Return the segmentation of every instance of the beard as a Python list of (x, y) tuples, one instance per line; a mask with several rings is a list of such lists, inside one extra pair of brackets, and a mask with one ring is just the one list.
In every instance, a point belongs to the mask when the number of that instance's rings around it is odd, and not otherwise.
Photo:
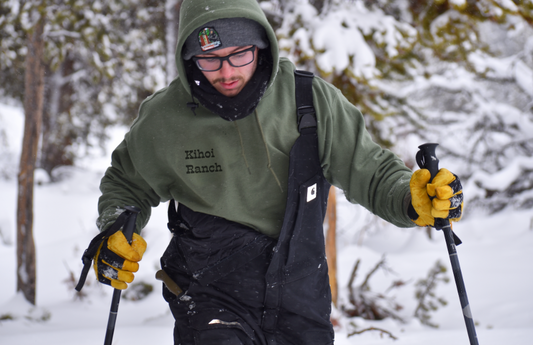
[[(227, 97), (233, 97), (240, 93), (240, 92), (244, 87), (246, 85), (245, 78), (241, 76), (234, 76), (236, 77), (228, 78), (219, 78), (212, 81), (212, 84), (215, 89), (222, 94)], [(222, 83), (234, 83), (232, 82), (237, 82), (238, 87), (231, 89), (226, 89), (223, 85), (222, 87)]]

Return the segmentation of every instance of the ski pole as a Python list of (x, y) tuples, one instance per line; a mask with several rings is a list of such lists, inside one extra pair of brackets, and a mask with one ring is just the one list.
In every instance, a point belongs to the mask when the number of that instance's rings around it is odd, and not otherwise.
[[(473, 319), (460, 266), (456, 249), (456, 243), (453, 238), (457, 238), (453, 232), (451, 225), (448, 219), (435, 218), (435, 229), (443, 231), (445, 238), (459, 297), (470, 342), (471, 345), (478, 345), (478, 341), (476, 333)], [(439, 171), (439, 161), (436, 155), (436, 148), (439, 144), (431, 143), (427, 143), (420, 146), (416, 158), (418, 164), (421, 169), (428, 169), (431, 175), (431, 181)]]
[[(121, 296), (121, 290), (117, 289), (114, 289), (110, 310), (107, 327), (105, 338), (104, 345), (111, 345), (113, 337), (115, 327), (119, 304)], [(130, 244), (132, 240), (133, 235), (136, 225), (136, 221), (137, 215), (140, 211), (140, 209), (134, 206), (126, 206), (125, 209), (129, 213), (125, 222), (123, 230), (124, 235)]]

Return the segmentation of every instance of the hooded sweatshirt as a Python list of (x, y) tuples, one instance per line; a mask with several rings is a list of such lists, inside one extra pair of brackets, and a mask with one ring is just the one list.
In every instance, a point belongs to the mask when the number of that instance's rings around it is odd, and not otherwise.
[[(151, 208), (172, 198), (195, 211), (220, 217), (243, 224), (272, 237), (278, 237), (282, 225), (287, 196), (289, 152), (299, 134), (296, 121), (294, 66), (288, 59), (280, 58), (275, 34), (256, 0), (186, 0), (182, 3), (176, 58), (179, 75), (169, 86), (155, 93), (142, 103), (137, 117), (123, 141), (112, 154), (112, 162), (101, 182), (98, 225), (102, 231), (113, 223), (126, 205), (132, 205), (142, 208), (137, 221), (137, 233), (141, 230), (149, 220)], [(359, 110), (347, 100), (337, 88), (315, 76), (313, 83), (313, 96), (318, 126), (319, 154), (325, 178), (333, 185), (343, 190), (348, 200), (361, 205), (382, 218), (400, 227), (411, 227), (415, 224), (408, 218), (406, 203), (409, 199), (409, 183), (411, 172), (398, 157), (374, 143), (366, 129), (363, 117)], [(264, 27), (270, 43), (268, 49), (271, 56), (272, 71), (264, 92), (252, 112), (232, 121), (213, 112), (191, 95), (191, 80), (187, 79), (186, 63), (181, 56), (182, 48), (188, 36), (204, 24), (220, 18), (246, 18), (256, 21)], [(192, 111), (190, 104), (196, 102), (197, 108)]]

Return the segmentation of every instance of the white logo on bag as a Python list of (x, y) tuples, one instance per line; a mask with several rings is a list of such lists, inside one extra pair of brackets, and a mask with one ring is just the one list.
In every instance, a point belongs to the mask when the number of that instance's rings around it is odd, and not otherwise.
[(307, 190), (307, 202), (309, 202), (315, 199), (316, 199), (317, 193), (317, 185), (316, 183), (313, 185), (308, 187)]

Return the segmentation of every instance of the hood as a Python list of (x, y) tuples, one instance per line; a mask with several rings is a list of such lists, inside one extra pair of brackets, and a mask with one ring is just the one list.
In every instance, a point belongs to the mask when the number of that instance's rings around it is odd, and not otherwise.
[(275, 33), (262, 10), (256, 0), (184, 0), (180, 9), (180, 20), (178, 36), (178, 40), (175, 57), (177, 68), (182, 85), (189, 93), (191, 92), (181, 54), (183, 46), (187, 38), (194, 30), (211, 21), (224, 18), (247, 18), (255, 21), (264, 27), (268, 38), (270, 42), (270, 48), (273, 60), (272, 76), (270, 77), (269, 86), (273, 83), (278, 69), (279, 61), (279, 55), (277, 39)]

